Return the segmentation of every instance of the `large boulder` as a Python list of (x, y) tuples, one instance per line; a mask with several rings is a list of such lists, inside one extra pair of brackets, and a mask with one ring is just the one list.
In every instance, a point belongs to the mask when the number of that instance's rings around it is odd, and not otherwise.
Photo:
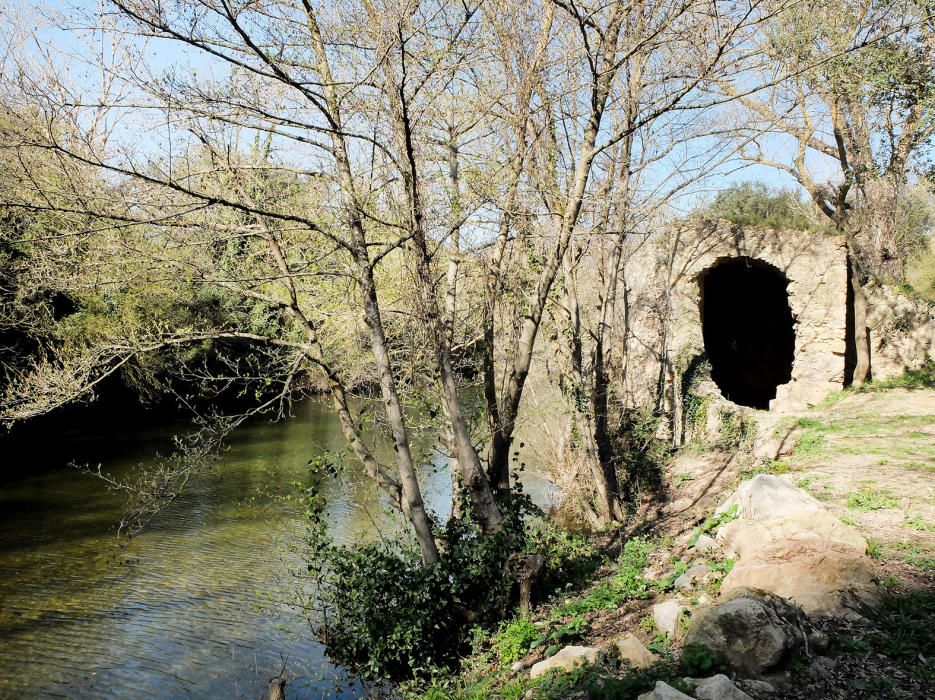
[(594, 647), (578, 646), (567, 646), (552, 656), (533, 665), (530, 670), (530, 677), (535, 678), (554, 670), (572, 671), (576, 666), (592, 663), (596, 660), (600, 650)]
[(847, 606), (854, 598), (871, 604), (876, 596), (870, 559), (852, 547), (838, 543), (815, 540), (784, 540), (763, 547), (750, 556), (740, 560), (721, 584), (721, 593), (751, 588), (764, 590), (792, 601), (810, 615), (827, 616), (851, 616), (854, 612)]
[(752, 700), (751, 696), (736, 687), (726, 675), (718, 674), (709, 678), (701, 679), (684, 678), (685, 682), (694, 686), (693, 695), (700, 700)]
[(688, 696), (662, 681), (657, 681), (653, 690), (639, 695), (637, 700), (694, 700)]
[(629, 662), (631, 666), (637, 669), (644, 669), (653, 665), (656, 660), (656, 655), (649, 651), (637, 637), (630, 632), (614, 642), (614, 644), (621, 660)]
[(742, 559), (751, 556), (772, 543), (785, 540), (810, 540), (840, 544), (852, 548), (861, 554), (866, 552), (867, 544), (866, 539), (825, 510), (796, 513), (787, 517), (758, 520), (735, 520), (720, 527), (717, 534), (717, 540), (723, 548), (726, 555)]
[(785, 479), (775, 475), (759, 474), (741, 485), (715, 512), (719, 514), (729, 511), (733, 506), (737, 506), (736, 514), (738, 518), (750, 520), (763, 520), (787, 517), (797, 513), (807, 513), (824, 510), (822, 505), (812, 496)]
[(801, 636), (799, 629), (800, 612), (779, 597), (763, 591), (745, 589), (737, 590), (718, 603), (698, 610), (694, 613), (685, 638), (685, 646), (698, 645), (705, 648), (728, 664), (734, 671), (750, 676), (759, 676), (782, 663), (788, 653), (795, 648)]

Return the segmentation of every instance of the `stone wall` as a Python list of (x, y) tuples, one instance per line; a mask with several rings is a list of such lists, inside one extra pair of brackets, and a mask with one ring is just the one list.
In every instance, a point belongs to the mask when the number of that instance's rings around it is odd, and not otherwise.
[[(680, 403), (681, 375), (705, 352), (701, 322), (699, 281), (704, 272), (727, 258), (749, 257), (773, 267), (788, 279), (788, 299), (794, 321), (795, 345), (791, 381), (780, 386), (770, 408), (777, 411), (800, 410), (843, 386), (845, 369), (847, 280), (846, 246), (842, 237), (825, 233), (746, 227), (724, 221), (695, 221), (678, 226), (666, 239), (647, 243), (629, 257), (625, 271), (628, 289), (628, 310), (632, 332), (626, 340), (627, 352), (626, 390), (638, 399), (651, 394), (659, 376), (666, 376), (672, 405)], [(653, 342), (665, 337), (666, 359), (653, 351)]]
[(930, 358), (935, 359), (935, 305), (925, 300), (900, 293), (897, 288), (870, 283), (865, 289), (868, 301), (868, 325), (871, 343), (871, 372), (873, 380), (882, 380), (899, 376), (910, 370), (917, 370)]

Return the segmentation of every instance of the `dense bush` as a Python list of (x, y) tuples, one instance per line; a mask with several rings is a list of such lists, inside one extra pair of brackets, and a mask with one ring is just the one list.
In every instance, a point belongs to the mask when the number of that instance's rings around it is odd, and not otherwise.
[[(362, 678), (401, 680), (435, 673), (441, 668), (456, 668), (459, 659), (470, 650), (470, 635), (479, 625), (491, 631), (511, 614), (517, 593), (512, 568), (515, 554), (539, 553), (545, 556), (545, 567), (537, 582), (538, 593), (546, 594), (569, 582), (586, 578), (601, 564), (602, 556), (583, 538), (562, 532), (548, 523), (533, 525), (533, 516), (542, 515), (522, 492), (515, 493), (505, 509), (505, 526), (493, 536), (480, 533), (468, 513), (437, 530), (443, 560), (437, 565), (423, 566), (416, 543), (400, 538), (354, 547), (335, 545), (329, 535), (321, 501), (313, 489), (306, 494), (306, 514), (309, 520), (309, 549), (307, 567), (313, 590), (307, 611), (332, 660), (350, 667)], [(501, 653), (509, 657), (532, 642), (521, 621), (500, 628), (504, 633)]]
[(719, 192), (704, 211), (706, 215), (730, 220), (740, 224), (759, 225), (806, 230), (818, 228), (809, 214), (809, 206), (792, 190), (773, 188), (758, 182), (746, 182), (731, 186)]

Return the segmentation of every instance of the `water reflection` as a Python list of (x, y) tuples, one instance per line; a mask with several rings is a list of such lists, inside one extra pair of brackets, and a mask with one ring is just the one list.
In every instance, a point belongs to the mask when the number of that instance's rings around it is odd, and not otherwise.
[[(64, 466), (70, 458), (103, 463), (104, 470), (118, 477), (129, 474), (158, 450), (166, 451), (178, 425), (150, 426), (107, 434), (82, 432), (40, 437), (8, 471), (24, 475), (0, 485), (0, 697), (165, 698), (194, 697), (257, 698), (285, 661), (290, 678), (289, 698), (358, 697), (362, 690), (327, 661), (301, 616), (289, 605), (300, 582), (288, 573), (300, 563), (290, 550), (304, 530), (296, 504), (282, 498), (294, 492), (293, 482), (310, 484), (309, 458), (344, 448), (336, 416), (321, 401), (311, 400), (296, 406), (294, 419), (274, 424), (259, 422), (241, 428), (211, 475), (198, 479), (121, 554), (114, 549), (113, 528), (123, 504), (122, 497), (106, 490), (103, 484)], [(388, 534), (401, 523), (386, 514), (385, 504), (375, 489), (352, 477), (321, 482), (335, 539), (350, 543)], [(449, 477), (438, 454), (424, 470), (426, 500), (437, 513), (446, 514)], [(532, 473), (525, 481), (534, 498), (543, 502), (549, 486)]]

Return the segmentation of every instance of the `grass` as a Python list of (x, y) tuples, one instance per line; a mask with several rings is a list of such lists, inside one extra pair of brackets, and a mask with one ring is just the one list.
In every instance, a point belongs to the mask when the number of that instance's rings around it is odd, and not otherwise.
[(750, 469), (741, 471), (740, 475), (742, 480), (746, 480), (754, 477), (760, 474), (768, 474), (779, 475), (789, 473), (793, 469), (787, 462), (780, 460), (773, 460), (769, 462), (761, 464)]
[(899, 507), (899, 499), (893, 492), (886, 489), (879, 489), (873, 486), (864, 486), (858, 491), (850, 492), (845, 495), (847, 507), (861, 512), (874, 511)]
[(890, 379), (868, 382), (861, 385), (832, 393), (815, 407), (819, 409), (826, 409), (845, 397), (856, 394), (877, 392), (897, 388), (915, 390), (935, 387), (935, 360), (927, 357), (923, 365), (918, 370), (911, 370), (900, 376)]
[(904, 523), (903, 526), (908, 529), (924, 532), (935, 532), (935, 524), (928, 523), (920, 516), (917, 515), (907, 519)]
[(808, 429), (800, 435), (793, 450), (793, 455), (798, 456), (811, 456), (819, 453), (824, 445), (825, 439), (824, 433), (816, 429)]

